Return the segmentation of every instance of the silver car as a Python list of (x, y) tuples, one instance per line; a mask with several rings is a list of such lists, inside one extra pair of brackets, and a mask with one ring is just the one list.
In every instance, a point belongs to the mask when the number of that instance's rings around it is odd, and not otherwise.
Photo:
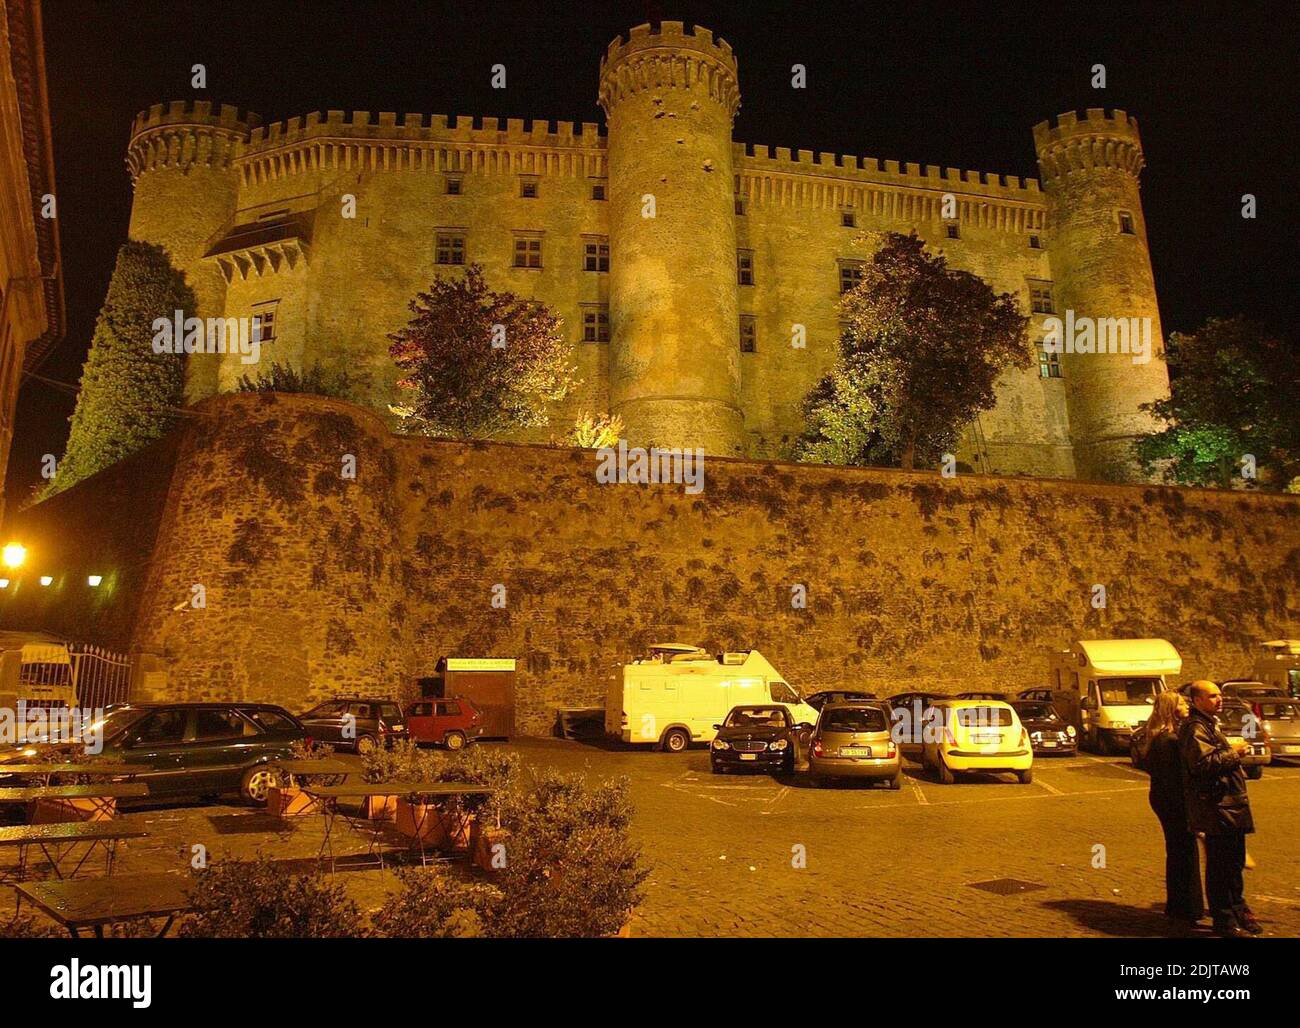
[(1252, 708), (1267, 741), (1273, 760), (1300, 760), (1300, 701), (1285, 697), (1262, 697), (1252, 701)]

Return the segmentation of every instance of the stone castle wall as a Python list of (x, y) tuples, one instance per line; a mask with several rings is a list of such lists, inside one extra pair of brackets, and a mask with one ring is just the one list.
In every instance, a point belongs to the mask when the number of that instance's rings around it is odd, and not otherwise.
[[(869, 259), (878, 232), (911, 232), (1030, 309), (1030, 281), (1059, 279), (1070, 286), (1070, 300), (1114, 318), (1156, 311), (1151, 277), (1122, 270), (1147, 258), (1135, 176), (1118, 186), (1107, 168), (1095, 183), (1092, 164), (1053, 167), (1056, 190), (1040, 193), (1038, 180), (729, 142), (734, 75), (720, 107), (711, 75), (735, 62), (729, 47), (706, 31), (666, 21), (657, 33), (644, 25), (612, 44), (604, 62), (618, 86), (607, 138), (595, 125), (330, 111), (261, 127), (255, 116), (205, 103), (157, 105), (135, 119), (128, 154), (136, 191), (131, 234), (167, 245), (195, 285), (205, 312), (248, 318), (259, 304), (278, 300), (277, 341), (264, 347), (264, 362), (335, 366), (368, 383), (358, 397), (383, 412), (396, 394), (387, 336), (407, 322), (407, 301), (448, 268), (434, 263), (439, 231), (464, 234), (467, 260), (483, 263), (490, 285), (547, 303), (564, 319), (583, 385), (553, 412), (551, 426), (518, 437), (527, 442), (565, 435), (577, 411), (625, 408), (632, 441), (661, 425), (694, 425), (752, 456), (776, 457), (802, 431), (801, 403), (838, 352), (840, 262)], [(1156, 373), (1096, 357), (1068, 368), (1067, 380), (1039, 377), (1037, 366), (1004, 375), (995, 409), (982, 414), (966, 435), (959, 456), (977, 470), (1069, 477), (1076, 473), (1075, 449), (1132, 429), (1138, 405), (1168, 391)], [(238, 257), (205, 255), (229, 243), (233, 229), (294, 218), (295, 244), (305, 259), (271, 260), (256, 247)], [(189, 377), (191, 398), (231, 389), (249, 369), (235, 358), (194, 357)], [(1118, 250), (1093, 229), (1113, 224), (1118, 201), (1138, 214), (1138, 233)], [(1090, 139), (1137, 133), (1134, 121), (1097, 112), (1082, 121)], [(1121, 260), (1122, 274), (1092, 302), (1093, 260), (1075, 248)], [(513, 268), (514, 241), (521, 234), (542, 239), (542, 268)], [(583, 342), (583, 313), (609, 307), (611, 342)], [(584, 244), (609, 240), (610, 273), (583, 270)], [(734, 286), (733, 246), (753, 253), (754, 284)], [(756, 353), (739, 353), (739, 317), (755, 318)], [(959, 238), (950, 238), (941, 202), (947, 193), (956, 201)], [(657, 194), (659, 216), (640, 217), (647, 191)], [(708, 355), (698, 362), (669, 359), (676, 348)], [(1041, 316), (1033, 316), (1030, 346), (1044, 338)], [(806, 348), (790, 346), (795, 324), (806, 329)], [(342, 217), (343, 198), (355, 197), (356, 218)], [(524, 179), (537, 181), (537, 198), (520, 196)], [(461, 195), (448, 194), (448, 178), (460, 180)], [(629, 154), (613, 176), (611, 156)], [(733, 193), (744, 213), (727, 210)]]
[[(1300, 636), (1300, 498), (1225, 492), (851, 469), (718, 459), (707, 463), (703, 493), (688, 495), (680, 485), (600, 485), (594, 452), (549, 447), (396, 438), (369, 411), (324, 399), (243, 394), (206, 400), (177, 436), (130, 463), (131, 495), (153, 497), (138, 528), (113, 506), (125, 483), (108, 471), (13, 519), (6, 537), (76, 539), (61, 550), (35, 553), (24, 575), (67, 571), (68, 586), (42, 592), (29, 582), (0, 597), (0, 626), (53, 628), (78, 622), (74, 570), (136, 561), (115, 594), (116, 612), (97, 621), (167, 665), (170, 695), (187, 699), (263, 699), (301, 710), (322, 697), (356, 689), (407, 696), (443, 655), (517, 657), (519, 721), (525, 732), (546, 732), (559, 705), (600, 704), (623, 663), (654, 641), (682, 641), (719, 649), (758, 648), (800, 688), (865, 687), (886, 694), (907, 689), (1014, 689), (1044, 683), (1048, 650), (1074, 637), (1160, 636), (1170, 639), (1185, 657), (1184, 677), (1247, 675), (1252, 645), (1261, 639)], [(197, 582), (206, 585), (207, 609), (175, 611)], [(1109, 605), (1099, 612), (1090, 603), (1094, 583), (1106, 585)], [(791, 608), (793, 585), (807, 587), (807, 610)], [(356, 481), (340, 477), (346, 455), (356, 456)], [(497, 584), (505, 586), (506, 606), (491, 605)], [(120, 550), (127, 537), (150, 557)]]

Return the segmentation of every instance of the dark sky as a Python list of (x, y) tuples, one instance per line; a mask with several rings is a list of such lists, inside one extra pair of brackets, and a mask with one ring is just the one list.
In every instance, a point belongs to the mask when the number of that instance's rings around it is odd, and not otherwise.
[[(123, 160), (131, 118), (152, 103), (192, 97), (236, 104), (274, 120), (328, 108), (604, 122), (596, 101), (598, 58), (613, 36), (645, 20), (667, 18), (704, 25), (729, 41), (739, 57), (742, 104), (734, 133), (738, 141), (1037, 177), (1030, 127), (1059, 112), (1091, 106), (1120, 107), (1139, 118), (1146, 156), (1143, 195), (1165, 331), (1194, 329), (1206, 316), (1247, 313), (1289, 331), (1297, 296), (1296, 225), (1297, 19), (1295, 4), (920, 3), (612, 2), (365, 2), (44, 0), (45, 28), (69, 327), (67, 338), (38, 373), (75, 384), (129, 215), (131, 191)], [(11, 501), (28, 494), (44, 452), (62, 454), (73, 396), (30, 377), (23, 386), (9, 477)], [(1240, 196), (1248, 191), (1258, 197), (1258, 219), (1241, 219)], [(789, 88), (793, 63), (808, 67), (808, 89)], [(490, 67), (506, 64), (508, 89), (489, 88)], [(207, 66), (208, 90), (190, 89), (190, 67)], [(1108, 89), (1090, 88), (1091, 67), (1105, 64)]]

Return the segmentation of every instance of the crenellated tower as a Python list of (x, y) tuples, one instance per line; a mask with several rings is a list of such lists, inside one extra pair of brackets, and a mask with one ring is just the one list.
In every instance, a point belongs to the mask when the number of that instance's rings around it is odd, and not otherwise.
[(741, 408), (732, 124), (740, 100), (736, 60), (728, 44), (700, 27), (685, 31), (681, 22), (664, 22), (656, 28), (642, 24), (611, 43), (600, 67), (599, 102), (607, 116), (608, 132), (611, 344), (610, 363), (611, 410), (623, 417), (631, 443), (702, 447), (710, 454), (737, 455), (743, 452), (744, 422)]
[(1073, 111), (1060, 115), (1055, 126), (1043, 121), (1032, 130), (1048, 206), (1050, 256), (1056, 317), (1092, 318), (1097, 325), (1118, 318), (1131, 328), (1131, 319), (1150, 319), (1151, 360), (1138, 364), (1126, 353), (1064, 353), (1069, 421), (1077, 471), (1080, 477), (1129, 481), (1137, 476), (1132, 441), (1157, 426), (1151, 417), (1139, 410), (1139, 405), (1169, 396), (1169, 384), (1161, 325), (1138, 182), (1144, 160), (1137, 122), (1121, 110), (1089, 109), (1082, 119)]
[[(231, 163), (261, 119), (254, 113), (241, 114), (234, 106), (222, 105), (215, 113), (208, 101), (180, 102), (153, 106), (134, 120), (126, 161), (134, 183), (134, 199), (129, 230), (129, 238), (155, 243), (166, 249), (177, 268), (183, 272), (196, 297), (198, 318), (224, 315), (226, 285), (217, 263), (203, 260), (208, 245), (235, 217), (239, 178)], [(219, 355), (193, 354), (186, 362), (186, 400), (191, 403), (218, 392)]]

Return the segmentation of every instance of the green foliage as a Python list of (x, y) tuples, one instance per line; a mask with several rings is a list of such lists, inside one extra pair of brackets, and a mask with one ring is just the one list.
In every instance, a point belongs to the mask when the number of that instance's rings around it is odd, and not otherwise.
[(51, 938), (66, 935), (51, 924), (38, 922), (32, 917), (15, 914), (6, 920), (0, 921), (0, 938), (7, 939), (24, 939)]
[(348, 400), (353, 398), (356, 387), (360, 385), (345, 370), (329, 371), (316, 361), (310, 368), (300, 372), (289, 366), (273, 363), (268, 372), (259, 372), (255, 379), (244, 374), (237, 386), (239, 392), (273, 392), (316, 395)]
[(616, 446), (624, 431), (624, 423), (620, 415), (598, 414), (584, 412), (576, 419), (568, 440), (571, 445), (580, 447), (596, 449)]
[(478, 938), (488, 935), (486, 927), (496, 903), (500, 902), (500, 893), (492, 887), (448, 875), (436, 868), (398, 868), (396, 872), (402, 888), (390, 897), (374, 917), (373, 925), (377, 934), (391, 938)]
[(197, 873), (190, 895), (194, 910), (183, 920), (179, 935), (192, 938), (338, 938), (363, 936), (367, 930), (358, 906), (346, 896), (344, 887), (317, 870), (306, 873), (295, 873), (261, 855), (255, 860), (222, 860)]
[(1027, 320), (1010, 294), (995, 294), (985, 282), (970, 273), (948, 269), (944, 256), (930, 254), (916, 235), (889, 233), (864, 269), (862, 283), (841, 298), (841, 319), (845, 324), (837, 363), (804, 400), (805, 432), (793, 449), (795, 459), (842, 464), (897, 464), (908, 470), (917, 462), (931, 463), (955, 448), (963, 428), (980, 412), (994, 406), (996, 380), (1006, 369), (1027, 367), (1033, 362), (1025, 331)]
[[(1170, 371), (1171, 397), (1142, 406), (1166, 427), (1137, 441), (1137, 455), (1146, 473), (1151, 474), (1159, 464), (1166, 480), (1185, 485), (1273, 484), (1279, 489), (1300, 473), (1300, 357), (1294, 343), (1242, 317), (1209, 320), (1193, 334), (1171, 333), (1165, 355)], [(1242, 458), (1253, 454), (1259, 479), (1242, 479)]]
[[(488, 437), (516, 429), (546, 425), (549, 403), (563, 399), (575, 384), (571, 365), (572, 347), (561, 331), (561, 320), (545, 305), (507, 293), (488, 290), (480, 265), (472, 264), (462, 276), (440, 277), (410, 302), (411, 322), (390, 337), (390, 354), (405, 376), (397, 385), (408, 391), (409, 403), (391, 408), (413, 431), (427, 435)], [(502, 345), (493, 346), (499, 332)]]
[(166, 433), (183, 403), (184, 355), (153, 352), (155, 318), (173, 319), (176, 309), (191, 315), (195, 308), (194, 296), (161, 247), (132, 240), (121, 246), (83, 371), (66, 451), (44, 496), (52, 496), (140, 450)]

